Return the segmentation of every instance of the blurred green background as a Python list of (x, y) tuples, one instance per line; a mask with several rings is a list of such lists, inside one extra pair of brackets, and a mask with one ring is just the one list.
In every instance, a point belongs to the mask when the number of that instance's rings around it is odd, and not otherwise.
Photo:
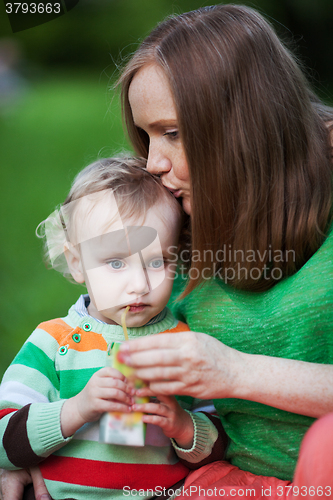
[[(65, 15), (43, 25), (17, 33), (12, 34), (3, 3), (0, 4), (0, 157), (1, 179), (1, 215), (0, 376), (30, 333), (39, 322), (64, 315), (83, 289), (68, 282), (54, 271), (45, 269), (42, 259), (42, 245), (35, 235), (35, 227), (65, 198), (74, 175), (91, 161), (130, 148), (126, 142), (122, 128), (118, 96), (113, 97), (112, 84), (117, 74), (117, 67), (158, 22), (168, 15), (180, 13), (214, 3), (209, 1), (183, 0), (172, 2), (165, 0), (80, 0), (77, 6)], [(251, 2), (238, 2), (257, 8), (269, 18), (282, 38), (295, 49), (300, 59), (309, 70), (308, 75), (317, 91), (326, 102), (332, 101), (333, 65), (330, 60), (333, 49), (333, 0), (258, 0)]]

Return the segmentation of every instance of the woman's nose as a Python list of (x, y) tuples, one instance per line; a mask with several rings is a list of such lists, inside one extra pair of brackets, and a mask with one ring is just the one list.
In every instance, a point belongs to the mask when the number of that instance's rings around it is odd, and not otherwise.
[(154, 144), (151, 140), (149, 147), (147, 163), (147, 170), (151, 173), (157, 175), (161, 175), (171, 170), (171, 162), (170, 160), (163, 150), (163, 149)]

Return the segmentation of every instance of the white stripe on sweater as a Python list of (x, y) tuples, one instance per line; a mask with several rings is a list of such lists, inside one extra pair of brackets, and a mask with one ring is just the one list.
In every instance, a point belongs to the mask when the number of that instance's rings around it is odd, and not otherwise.
[(24, 406), (31, 403), (49, 403), (48, 398), (42, 394), (30, 388), (24, 384), (19, 382), (13, 381), (8, 381), (1, 384), (0, 391), (0, 400), (4, 401), (8, 401), (13, 403), (17, 405)]

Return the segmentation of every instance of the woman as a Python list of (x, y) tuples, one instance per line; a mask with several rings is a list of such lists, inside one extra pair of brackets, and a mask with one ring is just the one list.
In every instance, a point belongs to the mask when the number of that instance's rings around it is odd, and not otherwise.
[(318, 102), (294, 59), (260, 15), (246, 6), (220, 5), (185, 14), (165, 21), (150, 34), (128, 63), (121, 77), (123, 106), (129, 136), (137, 153), (148, 159), (147, 170), (160, 176), (164, 185), (182, 200), (184, 211), (190, 215), (192, 257), (186, 283), (179, 277), (174, 296), (182, 299), (172, 305), (174, 312), (188, 323), (193, 332), (174, 339), (167, 336), (133, 342), (123, 346), (124, 360), (136, 368), (138, 376), (150, 381), (150, 390), (168, 394), (187, 394), (200, 398), (213, 398), (230, 442), (226, 457), (234, 465), (256, 474), (292, 481), (301, 441), (312, 420), (333, 411), (331, 324), (333, 319), (333, 295), (332, 236), (327, 238), (332, 220), (332, 169), (330, 135), (333, 113)]
[[(302, 496), (328, 496), (330, 484), (323, 484), (332, 465), (332, 417), (328, 415), (313, 426), (303, 443), (295, 477), (294, 472), (302, 439), (314, 420), (333, 411), (333, 350), (331, 328), (333, 317), (333, 242), (329, 232), (332, 220), (332, 171), (330, 133), (333, 121), (333, 111), (321, 104), (311, 91), (301, 70), (269, 25), (256, 11), (243, 6), (221, 5), (202, 9), (169, 19), (157, 27), (142, 44), (125, 68), (120, 79), (124, 113), (129, 136), (137, 153), (148, 160), (148, 169), (161, 177), (163, 184), (180, 199), (190, 219), (190, 244), (181, 252), (186, 270), (177, 279), (173, 297), (182, 297), (171, 305), (175, 314), (188, 323), (192, 331), (175, 337), (165, 335), (131, 342), (123, 346), (123, 359), (136, 368), (139, 377), (150, 381), (150, 391), (168, 394), (186, 394), (203, 399), (213, 398), (230, 442), (223, 462), (190, 475), (187, 485), (215, 485), (231, 488), (236, 484), (255, 484), (257, 498), (273, 487), (272, 497), (288, 496), (286, 488), (294, 476), (294, 485), (304, 488)], [(317, 457), (320, 450), (326, 465), (319, 470)]]

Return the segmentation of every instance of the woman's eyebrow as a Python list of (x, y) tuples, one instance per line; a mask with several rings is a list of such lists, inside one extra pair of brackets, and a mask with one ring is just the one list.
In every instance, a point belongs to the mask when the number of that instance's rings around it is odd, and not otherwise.
[[(156, 128), (168, 126), (178, 126), (177, 120), (174, 117), (169, 119), (168, 118), (164, 119), (157, 120), (153, 122), (149, 123), (147, 123), (147, 127), (152, 128)], [(136, 123), (134, 123), (135, 127), (144, 131), (144, 130), (141, 126)]]
[(173, 116), (172, 118), (167, 118), (158, 120), (149, 124), (150, 127), (154, 127), (169, 126), (176, 126), (178, 125), (176, 120)]

